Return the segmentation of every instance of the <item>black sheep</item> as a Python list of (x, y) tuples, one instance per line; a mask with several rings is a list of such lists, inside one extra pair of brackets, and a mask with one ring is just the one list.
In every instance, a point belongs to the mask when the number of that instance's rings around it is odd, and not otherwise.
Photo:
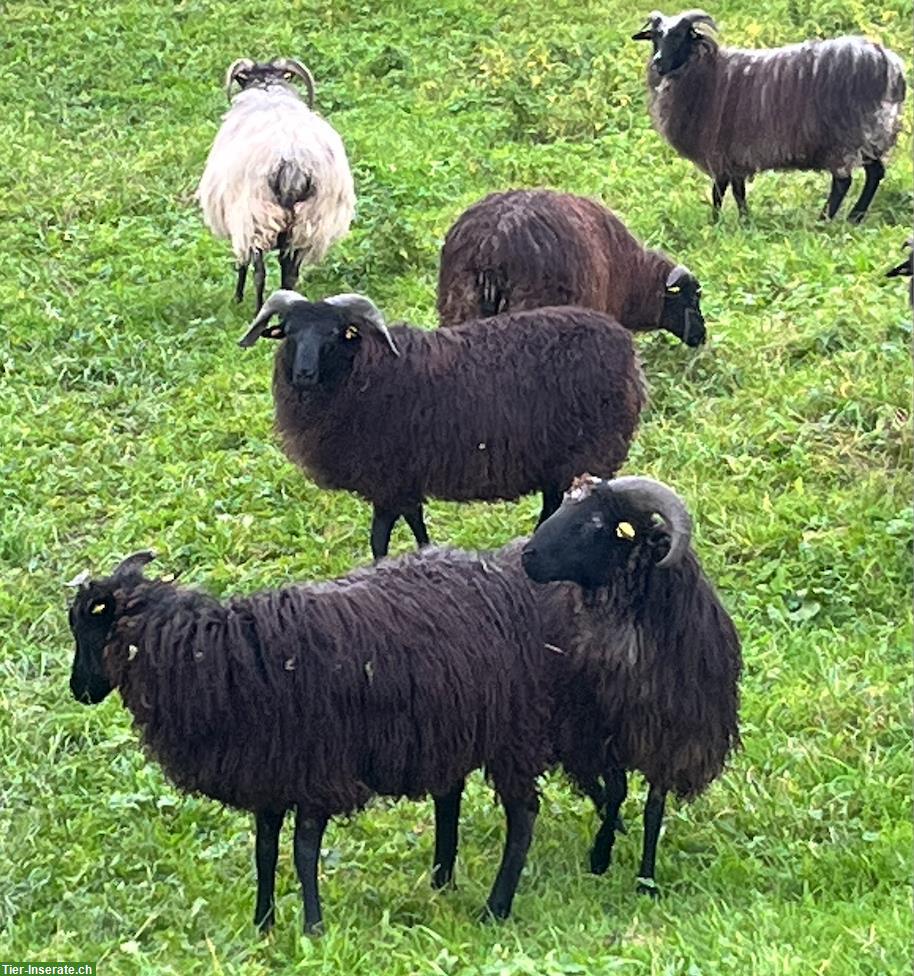
[(420, 546), (429, 543), (421, 505), (428, 496), (453, 501), (515, 499), (536, 489), (543, 493), (542, 521), (558, 507), (564, 490), (583, 469), (611, 477), (625, 460), (646, 396), (642, 371), (629, 333), (607, 315), (581, 308), (546, 308), (498, 316), (451, 329), (429, 331), (405, 325), (386, 326), (379, 310), (365, 297), (347, 294), (312, 303), (294, 291), (277, 291), (269, 299), (239, 344), (249, 346), (262, 336), (284, 340), (276, 353), (273, 380), (276, 423), (286, 454), (322, 487), (353, 490), (374, 505), (370, 547), (376, 558), (386, 554), (393, 525), (403, 515)]
[(601, 204), (585, 197), (543, 189), (495, 192), (469, 207), (448, 231), (441, 253), (438, 286), (438, 309), (441, 326), (451, 326), (480, 317), (546, 306), (577, 305), (605, 312), (630, 331), (667, 330), (691, 347), (705, 341), (705, 324), (700, 308), (701, 285), (693, 274), (660, 251), (645, 248), (618, 217)]
[(457, 822), (464, 776), (483, 766), (506, 810), (507, 835), (502, 862), (486, 906), (492, 916), (507, 917), (530, 842), (538, 804), (535, 779), (545, 766), (549, 703), (542, 637), (532, 594), (518, 567), (501, 567), (461, 552), (434, 551), (393, 561), (326, 583), (293, 586), (221, 602), (204, 593), (142, 575), (151, 553), (130, 556), (109, 577), (83, 582), (68, 614), (76, 645), (70, 687), (77, 700), (95, 704), (117, 687), (147, 749), (178, 787), (256, 814), (257, 925), (267, 929), (274, 921), (273, 890), (280, 829), (286, 812), (295, 807), (294, 858), (303, 893), (306, 931), (315, 931), (321, 923), (317, 870), (321, 839), (328, 817), (359, 810), (373, 794), (434, 798), (436, 817), (434, 886), (450, 881), (457, 847)]

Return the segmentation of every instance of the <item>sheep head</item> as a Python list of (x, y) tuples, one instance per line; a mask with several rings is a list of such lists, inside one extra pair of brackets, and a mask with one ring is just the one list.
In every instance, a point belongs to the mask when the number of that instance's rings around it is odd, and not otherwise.
[[(522, 561), (528, 576), (538, 583), (567, 579), (589, 590), (605, 585), (612, 571), (627, 567), (634, 547), (647, 543), (655, 547), (660, 557), (654, 565), (666, 570), (677, 565), (689, 549), (691, 534), (691, 519), (682, 498), (664, 484), (644, 477), (623, 477), (607, 481), (588, 475), (576, 479), (559, 509), (539, 526), (523, 550)], [(659, 515), (665, 524), (665, 531), (659, 537), (654, 515)]]
[(684, 66), (696, 48), (702, 46), (714, 45), (713, 32), (717, 30), (716, 23), (710, 15), (701, 10), (689, 10), (676, 15), (666, 16), (656, 11), (652, 12), (643, 28), (632, 36), (632, 40), (651, 40), (653, 48), (651, 67), (661, 78)]
[[(242, 347), (252, 346), (260, 337), (287, 340), (284, 361), (288, 380), (294, 388), (302, 390), (332, 381), (348, 368), (364, 335), (377, 337), (383, 340), (392, 354), (398, 356), (399, 352), (379, 309), (366, 297), (355, 294), (343, 294), (312, 303), (296, 291), (280, 290), (271, 295), (239, 343)], [(278, 323), (269, 325), (274, 314), (280, 319)]]
[(679, 338), (688, 346), (695, 347), (704, 343), (706, 336), (705, 321), (700, 307), (701, 285), (697, 278), (683, 265), (676, 265), (668, 274), (664, 283), (664, 294), (660, 326)]
[(285, 84), (297, 77), (304, 82), (308, 92), (307, 103), (309, 108), (314, 108), (315, 88), (313, 76), (307, 67), (295, 59), (281, 58), (268, 62), (256, 62), (248, 58), (242, 58), (234, 61), (227, 71), (225, 79), (226, 98), (231, 101), (231, 92), (233, 84), (237, 83), (242, 90), (252, 87), (264, 87), (277, 84)]

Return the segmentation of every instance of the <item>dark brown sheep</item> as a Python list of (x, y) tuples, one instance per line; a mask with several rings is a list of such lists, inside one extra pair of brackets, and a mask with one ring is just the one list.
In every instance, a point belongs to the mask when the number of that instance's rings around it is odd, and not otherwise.
[(469, 207), (448, 231), (441, 254), (438, 287), (438, 309), (441, 326), (451, 326), (481, 317), (547, 306), (578, 305), (607, 313), (632, 332), (665, 329), (692, 347), (705, 340), (705, 325), (700, 309), (701, 286), (693, 274), (660, 251), (645, 248), (617, 217), (600, 203), (584, 197), (542, 189), (495, 192)]
[[(627, 770), (642, 771), (649, 785), (644, 817), (644, 841), (638, 889), (656, 895), (654, 875), (657, 842), (668, 790), (687, 800), (698, 795), (720, 774), (731, 751), (738, 746), (738, 685), (741, 668), (740, 642), (736, 630), (689, 545), (690, 520), (682, 501), (665, 486), (640, 478), (621, 478), (609, 483), (585, 476), (577, 481), (558, 512), (540, 526), (522, 551), (517, 543), (503, 550), (500, 558), (507, 567), (521, 560), (529, 576), (539, 583), (537, 601), (547, 640), (564, 653), (552, 659), (555, 706), (552, 734), (554, 757), (578, 786), (593, 798), (603, 819), (591, 853), (591, 870), (602, 874), (609, 866), (619, 809), (627, 794)], [(666, 519), (665, 527), (654, 523), (654, 512)]]
[[(402, 514), (420, 546), (428, 543), (421, 505), (427, 497), (456, 501), (512, 499), (536, 490), (543, 491), (543, 519), (558, 507), (563, 491), (582, 469), (611, 477), (625, 460), (647, 394), (630, 334), (607, 315), (580, 308), (547, 308), (498, 316), (446, 330), (428, 331), (406, 325), (386, 326), (379, 310), (367, 298), (349, 294), (313, 303), (294, 292), (282, 291), (272, 295), (240, 344), (251, 345), (260, 335), (283, 340), (276, 354), (273, 383), (277, 426), (286, 454), (323, 487), (355, 491), (374, 505), (371, 547), (376, 558), (386, 554), (393, 525)], [(279, 315), (279, 325), (268, 325), (272, 315)]]
[(745, 180), (764, 170), (828, 170), (832, 175), (831, 190), (822, 215), (832, 219), (849, 189), (853, 169), (863, 166), (866, 176), (863, 192), (849, 214), (850, 221), (861, 221), (885, 172), (884, 160), (898, 137), (906, 88), (903, 63), (895, 53), (861, 37), (847, 37), (796, 44), (771, 50), (743, 50), (720, 47), (710, 31), (716, 29), (712, 17), (699, 9), (667, 17), (655, 11), (633, 39), (652, 41), (654, 52), (647, 71), (651, 114), (655, 128), (677, 151), (713, 178), (713, 209), (718, 212), (729, 185), (742, 215), (746, 213)]
[(505, 807), (508, 829), (503, 859), (486, 908), (494, 917), (507, 917), (530, 841), (538, 804), (534, 780), (546, 764), (549, 705), (544, 646), (533, 597), (519, 567), (500, 567), (463, 552), (431, 551), (382, 564), (327, 583), (291, 586), (221, 603), (204, 593), (143, 576), (149, 552), (126, 559), (110, 577), (83, 582), (69, 612), (76, 648), (70, 686), (77, 700), (95, 704), (117, 687), (149, 753), (180, 788), (256, 814), (257, 925), (266, 928), (274, 922), (273, 892), (279, 833), (286, 811), (295, 807), (294, 859), (303, 890), (306, 931), (321, 926), (317, 868), (322, 834), (329, 817), (358, 810), (374, 794), (417, 798), (432, 793), (436, 809), (435, 886), (450, 881), (457, 847), (457, 822), (464, 776), (483, 766)]

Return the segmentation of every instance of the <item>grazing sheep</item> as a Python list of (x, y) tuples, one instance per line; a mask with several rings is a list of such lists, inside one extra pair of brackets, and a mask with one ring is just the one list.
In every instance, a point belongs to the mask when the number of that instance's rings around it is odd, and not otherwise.
[[(456, 501), (512, 499), (536, 490), (543, 492), (542, 521), (559, 506), (563, 491), (580, 471), (593, 467), (600, 475), (612, 476), (624, 461), (647, 395), (630, 334), (605, 314), (579, 308), (548, 308), (497, 316), (450, 329), (429, 331), (405, 325), (386, 326), (380, 311), (362, 295), (342, 295), (312, 303), (293, 290), (274, 292), (239, 343), (249, 347), (261, 336), (284, 340), (276, 353), (273, 380), (276, 423), (286, 454), (323, 487), (355, 491), (374, 505), (370, 547), (375, 558), (386, 554), (393, 525), (402, 514), (420, 546), (429, 543), (421, 505), (427, 497)], [(268, 325), (275, 314), (280, 324)]]
[(441, 326), (451, 326), (475, 318), (545, 306), (577, 305), (605, 312), (631, 331), (665, 329), (692, 347), (705, 340), (705, 324), (700, 308), (701, 287), (694, 275), (661, 252), (644, 248), (613, 213), (594, 200), (544, 189), (495, 192), (468, 208), (448, 231), (441, 254), (438, 288), (438, 309)]
[(648, 70), (651, 115), (655, 128), (680, 153), (713, 178), (713, 211), (718, 212), (729, 185), (742, 215), (746, 215), (745, 180), (764, 170), (829, 170), (833, 182), (822, 217), (833, 218), (850, 187), (852, 170), (862, 165), (866, 175), (864, 188), (848, 219), (861, 221), (885, 172), (884, 161), (899, 133), (905, 89), (903, 61), (893, 52), (858, 36), (815, 41), (767, 50), (745, 50), (720, 47), (708, 30), (717, 30), (712, 17), (699, 9), (667, 17), (655, 11), (633, 40), (651, 40), (654, 51)]
[(280, 829), (286, 812), (295, 807), (294, 861), (302, 885), (306, 932), (321, 926), (317, 871), (321, 840), (328, 818), (360, 809), (372, 794), (417, 798), (432, 793), (436, 814), (434, 885), (440, 888), (451, 880), (457, 845), (457, 823), (464, 776), (483, 766), (506, 808), (507, 834), (503, 857), (486, 909), (493, 917), (507, 917), (530, 842), (538, 805), (535, 778), (546, 765), (549, 704), (542, 639), (532, 594), (518, 567), (500, 568), (468, 553), (435, 551), (391, 561), (327, 583), (293, 586), (221, 602), (204, 593), (142, 575), (152, 553), (139, 553), (123, 561), (110, 577), (82, 581), (68, 615), (77, 646), (69, 685), (75, 699), (96, 704), (117, 687), (147, 749), (178, 787), (256, 814), (257, 926), (268, 929), (274, 922), (274, 882)]
[[(213, 144), (197, 192), (205, 223), (216, 236), (231, 240), (237, 267), (236, 301), (242, 301), (248, 266), (253, 262), (257, 310), (263, 305), (265, 281), (264, 253), (278, 249), (282, 288), (295, 288), (302, 263), (320, 263), (330, 246), (348, 232), (355, 206), (353, 182), (343, 144), (337, 132), (313, 110), (314, 84), (310, 71), (297, 61), (284, 58), (260, 64), (248, 59), (237, 59), (227, 71), (225, 88), (231, 104)], [(289, 82), (298, 76), (308, 88), (308, 105), (304, 104)], [(235, 82), (243, 89), (232, 100), (230, 91)]]
[(909, 252), (906, 259), (891, 269), (886, 273), (886, 277), (905, 276), (910, 277), (909, 286), (909, 302), (914, 305), (914, 269), (914, 251), (910, 251), (914, 243), (914, 238), (909, 238), (906, 242)]
[[(641, 770), (650, 786), (644, 813), (644, 842), (638, 881), (641, 892), (658, 893), (654, 875), (657, 843), (668, 790), (688, 800), (699, 794), (720, 774), (731, 751), (738, 746), (738, 683), (741, 669), (740, 638), (690, 547), (690, 519), (682, 500), (664, 485), (642, 478), (621, 478), (608, 482), (585, 475), (576, 481), (559, 510), (539, 527), (522, 550), (518, 542), (501, 551), (501, 564), (510, 566), (521, 560), (528, 575), (539, 584), (537, 601), (547, 641), (562, 651), (553, 669), (554, 719), (552, 734), (554, 756), (577, 785), (592, 797), (603, 819), (590, 855), (591, 871), (602, 874), (609, 865), (620, 806), (627, 795), (627, 770)], [(654, 513), (663, 517), (666, 526), (655, 525)]]

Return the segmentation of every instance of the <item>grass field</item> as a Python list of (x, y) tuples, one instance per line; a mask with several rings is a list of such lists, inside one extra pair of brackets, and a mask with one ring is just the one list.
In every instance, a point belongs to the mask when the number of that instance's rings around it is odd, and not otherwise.
[[(911, 924), (911, 325), (904, 284), (882, 278), (911, 228), (911, 117), (865, 225), (817, 222), (829, 179), (823, 174), (761, 175), (748, 190), (752, 219), (740, 225), (729, 199), (723, 220), (711, 225), (708, 182), (649, 129), (642, 78), (646, 47), (627, 41), (648, 10), (612, 2), (372, 4), (341, 0), (305, 4), (12, 2), (4, 5), (2, 223), (0, 371), (0, 959), (98, 959), (100, 973), (598, 974), (888, 974), (909, 971)], [(393, 317), (432, 325), (438, 249), (445, 230), (463, 207), (493, 188), (545, 184), (602, 197), (646, 242), (664, 247), (701, 276), (710, 342), (696, 354), (664, 334), (639, 338), (653, 397), (625, 470), (666, 479), (689, 500), (697, 525), (696, 545), (744, 636), (743, 750), (720, 781), (689, 808), (673, 803), (659, 852), (660, 902), (635, 896), (641, 786), (630, 796), (613, 871), (599, 879), (584, 871), (594, 814), (557, 776), (547, 779), (536, 839), (509, 924), (482, 926), (475, 920), (496, 866), (503, 818), (478, 779), (465, 806), (456, 892), (430, 893), (431, 804), (381, 803), (328, 831), (322, 873), (328, 933), (316, 942), (299, 935), (301, 909), (286, 838), (280, 861), (278, 927), (268, 940), (253, 935), (252, 825), (247, 817), (177, 793), (142, 755), (116, 694), (95, 710), (73, 703), (66, 685), (72, 652), (63, 582), (86, 566), (106, 571), (117, 556), (152, 545), (162, 565), (219, 594), (336, 574), (368, 560), (368, 506), (344, 494), (318, 492), (280, 454), (271, 432), (270, 349), (235, 347), (252, 308), (232, 305), (231, 253), (204, 230), (191, 196), (225, 104), (220, 79), (235, 56), (298, 55), (316, 71), (319, 108), (343, 134), (355, 172), (360, 210), (351, 235), (301, 281), (309, 295), (364, 291)], [(908, 53), (911, 5), (901, 0), (779, 0), (755, 6), (728, 1), (712, 7), (731, 43), (760, 46), (821, 34), (863, 32)], [(437, 541), (488, 548), (530, 530), (539, 503), (532, 497), (514, 505), (430, 505), (430, 530)]]

